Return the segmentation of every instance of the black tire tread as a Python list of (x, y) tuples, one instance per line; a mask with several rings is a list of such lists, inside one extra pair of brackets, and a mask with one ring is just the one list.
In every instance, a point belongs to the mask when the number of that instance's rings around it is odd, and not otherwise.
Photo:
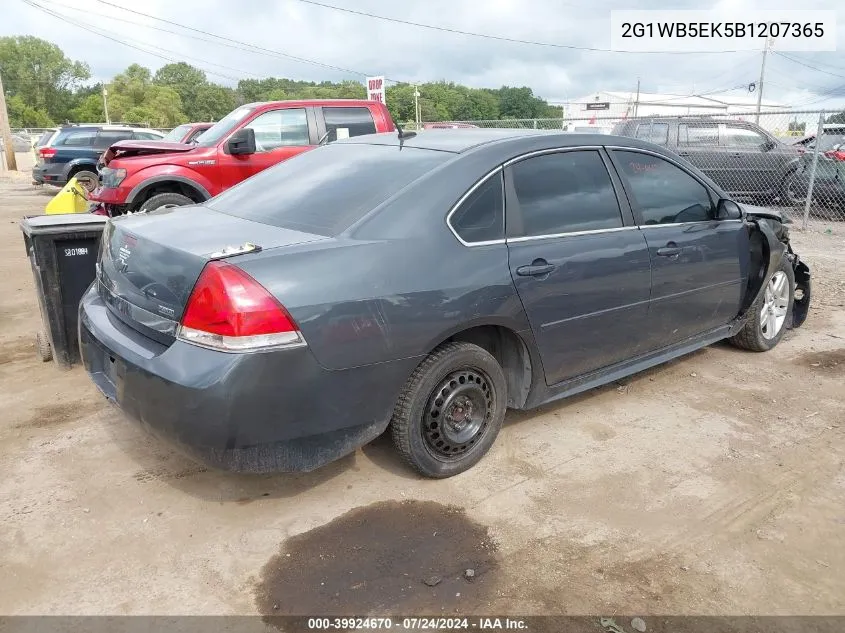
[[(175, 204), (180, 206), (194, 204), (194, 201), (180, 193), (172, 192), (165, 192), (153, 196), (144, 201), (139, 207), (139, 210), (152, 210), (161, 206), (164, 204)], [(149, 208), (154, 201), (159, 203), (152, 207), (152, 209)]]
[(462, 351), (483, 352), (489, 354), (486, 350), (474, 344), (462, 342), (450, 342), (440, 346), (428, 355), (417, 367), (411, 375), (402, 390), (396, 402), (390, 424), (394, 446), (404, 461), (408, 465), (418, 473), (430, 478), (443, 478), (451, 476), (450, 472), (436, 475), (424, 470), (415, 462), (409, 440), (412, 422), (411, 412), (421, 384), (430, 370), (444, 358)]
[(44, 362), (49, 362), (53, 357), (52, 348), (45, 332), (41, 331), (36, 333), (36, 350), (40, 359)]

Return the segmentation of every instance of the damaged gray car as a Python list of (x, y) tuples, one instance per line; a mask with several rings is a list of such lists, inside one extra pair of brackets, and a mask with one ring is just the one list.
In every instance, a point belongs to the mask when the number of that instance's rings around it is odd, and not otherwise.
[(279, 164), (204, 203), (110, 220), (104, 234), (96, 280), (80, 304), (80, 343), (86, 368), (96, 385), (130, 417), (210, 466), (253, 472), (310, 470), (343, 456), (389, 430), (402, 457), (425, 477), (448, 477), (470, 468), (491, 448), (508, 408), (528, 409), (614, 381), (724, 339), (750, 351), (767, 351), (806, 319), (810, 302), (810, 270), (791, 249), (787, 225), (775, 211), (737, 204), (703, 174), (671, 152), (637, 139), (608, 136), (480, 129), (370, 135), (334, 142)]

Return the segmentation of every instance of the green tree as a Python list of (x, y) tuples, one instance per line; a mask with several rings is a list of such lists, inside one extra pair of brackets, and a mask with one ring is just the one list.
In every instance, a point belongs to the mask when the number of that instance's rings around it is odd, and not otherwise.
[[(172, 127), (189, 120), (183, 111), (180, 95), (172, 88), (153, 84), (150, 70), (134, 63), (122, 73), (116, 76), (108, 88), (109, 113), (112, 120), (136, 123), (145, 123), (155, 127)], [(95, 108), (92, 95), (85, 102), (86, 107)]]
[(202, 116), (200, 111), (208, 112), (208, 104), (204, 102), (200, 108), (197, 103), (200, 95), (209, 85), (204, 72), (184, 62), (166, 64), (157, 70), (153, 79), (154, 84), (171, 88), (179, 94), (186, 115), (193, 121), (205, 120), (208, 116)]
[(841, 124), (845, 124), (845, 111), (840, 112), (829, 116), (826, 120), (827, 123)]
[(83, 81), (90, 77), (90, 71), (87, 64), (71, 60), (65, 56), (62, 50), (54, 44), (33, 36), (17, 36), (13, 37), (0, 37), (0, 72), (2, 72), (5, 89), (10, 97), (18, 96), (27, 107), (44, 115), (54, 121), (64, 120), (73, 106), (73, 90)]
[(186, 106), (186, 110), (191, 121), (217, 121), (236, 108), (236, 97), (233, 89), (213, 84), (206, 84), (198, 89), (195, 95), (194, 100), (190, 107)]
[(32, 107), (25, 102), (20, 95), (13, 95), (7, 98), (7, 107), (9, 114), (11, 127), (52, 127), (55, 123), (46, 112)]

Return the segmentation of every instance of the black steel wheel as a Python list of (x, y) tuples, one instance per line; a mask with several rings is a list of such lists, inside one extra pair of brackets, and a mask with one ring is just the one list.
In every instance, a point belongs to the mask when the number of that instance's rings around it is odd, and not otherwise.
[(491, 380), (480, 370), (468, 369), (451, 373), (443, 379), (430, 396), (423, 425), (423, 432), (428, 449), (439, 459), (452, 460), (458, 459), (474, 446), (481, 438), (488, 428), (494, 412), (494, 397), (491, 389)]
[(479, 461), (492, 445), (502, 425), (506, 408), (506, 384), (503, 372), (495, 358), (485, 350), (473, 344), (456, 342), (441, 345), (422, 362), (409, 379), (396, 404), (391, 426), (394, 443), (407, 462), (420, 473), (428, 477), (443, 478), (463, 472)]

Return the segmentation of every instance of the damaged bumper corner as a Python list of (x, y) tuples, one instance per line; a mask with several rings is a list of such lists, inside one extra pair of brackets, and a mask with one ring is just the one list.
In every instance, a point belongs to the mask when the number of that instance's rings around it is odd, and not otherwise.
[(811, 298), (811, 274), (808, 265), (800, 259), (798, 255), (794, 253), (790, 247), (786, 256), (790, 260), (793, 270), (795, 282), (795, 288), (791, 327), (795, 328), (799, 327), (805, 322), (808, 315)]

